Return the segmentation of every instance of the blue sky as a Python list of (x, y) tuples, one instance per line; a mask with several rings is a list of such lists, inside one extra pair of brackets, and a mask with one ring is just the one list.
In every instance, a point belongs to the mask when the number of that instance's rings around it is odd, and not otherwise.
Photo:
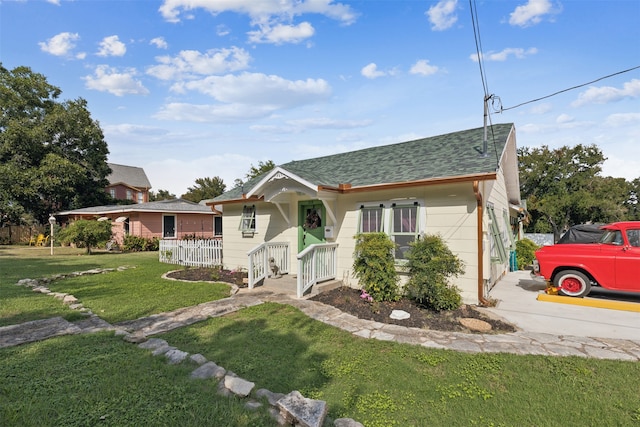
[(93, 118), (99, 121), (110, 149), (109, 162), (143, 167), (156, 191), (162, 188), (180, 196), (199, 178), (221, 176), (228, 189), (254, 165), (267, 160), (281, 163), (483, 126), (483, 88), (470, 9), (473, 4), (476, 13), (488, 93), (498, 96), (505, 111), (490, 114), (492, 123), (514, 122), (519, 147), (597, 144), (605, 154), (604, 176), (640, 178), (640, 68), (517, 108), (510, 107), (640, 65), (640, 0), (525, 0), (459, 1), (385, 0), (347, 1), (317, 0), (75, 0), (0, 0), (0, 60), (5, 68), (27, 65), (63, 90), (61, 99), (85, 98)]

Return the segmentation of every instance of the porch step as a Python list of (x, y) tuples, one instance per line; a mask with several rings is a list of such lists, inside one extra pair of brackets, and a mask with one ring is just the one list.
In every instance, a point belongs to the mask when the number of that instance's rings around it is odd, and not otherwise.
[[(289, 295), (296, 297), (297, 293), (297, 278), (293, 275), (286, 274), (279, 278), (266, 278), (263, 283), (259, 288)], [(315, 284), (302, 298), (309, 298), (323, 292), (334, 289), (343, 285), (342, 281), (338, 280), (331, 280)]]

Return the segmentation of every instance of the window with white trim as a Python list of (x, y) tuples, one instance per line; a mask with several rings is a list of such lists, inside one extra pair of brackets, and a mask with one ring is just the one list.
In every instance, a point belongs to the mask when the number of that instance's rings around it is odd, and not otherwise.
[(133, 200), (133, 195), (132, 190), (127, 189), (126, 192), (126, 200)]
[(144, 201), (144, 197), (143, 192), (139, 191), (137, 194), (137, 203), (143, 203)]
[(379, 206), (368, 206), (362, 205), (360, 208), (360, 220), (359, 233), (368, 233), (379, 232), (383, 231), (383, 212), (384, 205), (380, 204)]
[(247, 206), (246, 204), (243, 208), (240, 225), (239, 229), (244, 233), (255, 233), (256, 229), (256, 223), (255, 218), (256, 210), (255, 205)]
[(392, 223), (389, 235), (396, 245), (395, 256), (396, 259), (406, 259), (406, 253), (410, 248), (410, 244), (418, 239), (419, 231), (419, 220), (418, 216), (419, 210), (419, 205), (415, 201), (413, 205), (408, 205), (392, 204)]

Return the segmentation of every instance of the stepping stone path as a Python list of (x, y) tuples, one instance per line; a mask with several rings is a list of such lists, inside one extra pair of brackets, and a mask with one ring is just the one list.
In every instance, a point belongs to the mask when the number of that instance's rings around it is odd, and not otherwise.
[[(126, 341), (167, 360), (168, 364), (192, 363), (194, 368), (190, 375), (194, 380), (213, 380), (218, 394), (246, 399), (245, 408), (255, 410), (268, 403), (267, 410), (278, 424), (311, 427), (326, 426), (327, 402), (305, 398), (298, 390), (287, 394), (275, 393), (265, 389), (254, 390), (255, 384), (227, 370), (199, 354), (191, 354), (171, 346), (166, 340), (151, 337), (213, 317), (221, 316), (268, 301), (292, 305), (314, 319), (342, 329), (362, 338), (393, 341), (431, 348), (440, 348), (473, 353), (482, 352), (502, 352), (518, 354), (534, 354), (552, 356), (578, 356), (605, 359), (640, 361), (640, 341), (630, 340), (578, 337), (526, 332), (500, 334), (482, 333), (470, 334), (419, 329), (364, 320), (342, 312), (334, 307), (310, 300), (297, 299), (263, 290), (233, 289), (232, 297), (112, 325), (101, 319), (86, 308), (72, 295), (51, 292), (46, 285), (55, 280), (89, 274), (101, 274), (132, 267), (120, 267), (116, 269), (97, 269), (37, 279), (22, 279), (16, 285), (30, 287), (35, 292), (51, 295), (70, 307), (86, 314), (86, 319), (71, 323), (59, 317), (0, 327), (0, 348), (13, 346), (63, 335), (112, 330)], [(333, 420), (333, 427), (363, 427), (360, 422), (347, 418)], [(481, 332), (490, 330), (474, 319), (463, 319), (470, 329)]]

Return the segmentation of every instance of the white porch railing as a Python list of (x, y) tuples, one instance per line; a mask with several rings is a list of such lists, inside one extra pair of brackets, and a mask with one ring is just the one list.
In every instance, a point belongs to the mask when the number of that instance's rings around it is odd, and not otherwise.
[(261, 280), (265, 279), (270, 273), (269, 264), (269, 259), (274, 257), (274, 262), (279, 268), (280, 274), (289, 273), (290, 269), (290, 251), (288, 242), (268, 242), (260, 245), (248, 252), (248, 287), (251, 289)]
[(297, 289), (297, 297), (301, 298), (307, 290), (311, 288), (314, 284), (336, 278), (337, 272), (337, 243), (331, 243), (329, 244), (314, 244), (308, 247), (297, 255), (298, 262)]
[(164, 240), (160, 240), (159, 251), (159, 261), (165, 263), (199, 267), (210, 267), (218, 265), (222, 265), (222, 241), (213, 239), (195, 240)]

